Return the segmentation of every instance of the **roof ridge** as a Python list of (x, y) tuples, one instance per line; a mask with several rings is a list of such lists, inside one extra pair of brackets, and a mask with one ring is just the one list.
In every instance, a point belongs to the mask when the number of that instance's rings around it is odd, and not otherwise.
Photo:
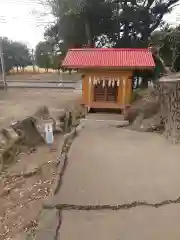
[(69, 51), (151, 51), (147, 48), (71, 48), (73, 49), (69, 49)]

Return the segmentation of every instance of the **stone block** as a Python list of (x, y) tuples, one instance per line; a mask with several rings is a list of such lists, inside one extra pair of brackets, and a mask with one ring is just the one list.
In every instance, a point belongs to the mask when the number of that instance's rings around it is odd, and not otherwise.
[(60, 220), (60, 215), (58, 210), (57, 209), (53, 209), (51, 210), (43, 210), (41, 214), (40, 215), (38, 223), (38, 227), (37, 227), (35, 240), (54, 240), (56, 236), (56, 232), (59, 225), (61, 218)]
[(2, 129), (2, 131), (1, 131), (6, 140), (11, 141), (12, 140), (13, 141), (17, 141), (19, 139), (19, 135), (16, 133), (12, 127), (7, 128)]

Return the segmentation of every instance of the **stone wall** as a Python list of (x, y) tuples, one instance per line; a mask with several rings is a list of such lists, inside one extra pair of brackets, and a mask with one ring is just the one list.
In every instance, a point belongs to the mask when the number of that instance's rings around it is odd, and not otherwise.
[(159, 82), (157, 87), (159, 92), (159, 96), (161, 104), (161, 115), (163, 120), (164, 126), (164, 135), (172, 144), (180, 143), (180, 80), (176, 79), (171, 79), (168, 81), (161, 81)]
[(162, 133), (167, 140), (174, 144), (180, 143), (180, 78), (172, 78), (168, 77), (166, 78), (160, 79), (153, 89), (153, 91), (149, 91), (149, 94), (138, 101), (133, 105), (127, 109), (123, 112), (125, 119), (129, 120), (131, 126), (134, 130), (143, 131), (154, 131)]

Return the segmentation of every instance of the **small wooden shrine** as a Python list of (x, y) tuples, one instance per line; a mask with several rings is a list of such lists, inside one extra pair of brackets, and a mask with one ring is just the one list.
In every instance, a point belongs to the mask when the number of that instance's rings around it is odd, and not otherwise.
[(83, 49), (70, 49), (67, 54), (62, 65), (62, 66), (66, 68), (79, 69), (82, 73), (83, 78), (82, 81), (82, 104), (89, 108), (108, 109), (120, 109), (127, 105), (129, 105), (131, 101), (132, 87), (132, 81), (133, 71), (137, 69), (153, 69), (155, 66), (151, 51), (148, 49), (123, 49), (105, 48), (101, 49), (97, 48), (85, 48)]

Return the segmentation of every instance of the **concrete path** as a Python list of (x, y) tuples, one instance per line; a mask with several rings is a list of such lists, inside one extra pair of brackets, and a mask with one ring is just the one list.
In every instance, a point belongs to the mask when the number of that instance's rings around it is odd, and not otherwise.
[(60, 227), (58, 240), (77, 240), (81, 239), (92, 240), (92, 239), (99, 240), (171, 240), (180, 240), (180, 230), (179, 226), (180, 216), (180, 207), (176, 205), (170, 205), (168, 206), (156, 209), (141, 207), (143, 208), (134, 208), (129, 210), (113, 211), (97, 211), (93, 212), (71, 211), (64, 211), (62, 215), (62, 219), (63, 219), (61, 227)]
[(111, 119), (107, 121), (92, 121), (93, 117), (89, 117), (85, 124), (85, 128), (75, 140), (70, 150), (69, 155), (67, 168), (63, 177), (63, 182), (59, 193), (54, 197), (47, 201), (46, 207), (57, 208), (61, 208), (61, 226), (59, 226), (58, 239), (65, 240), (91, 239), (104, 240), (127, 240), (131, 239), (136, 240), (141, 240), (180, 239), (180, 230), (179, 226), (180, 216), (180, 185), (180, 146), (172, 146), (159, 135), (147, 133), (143, 133), (122, 129), (118, 129)]

